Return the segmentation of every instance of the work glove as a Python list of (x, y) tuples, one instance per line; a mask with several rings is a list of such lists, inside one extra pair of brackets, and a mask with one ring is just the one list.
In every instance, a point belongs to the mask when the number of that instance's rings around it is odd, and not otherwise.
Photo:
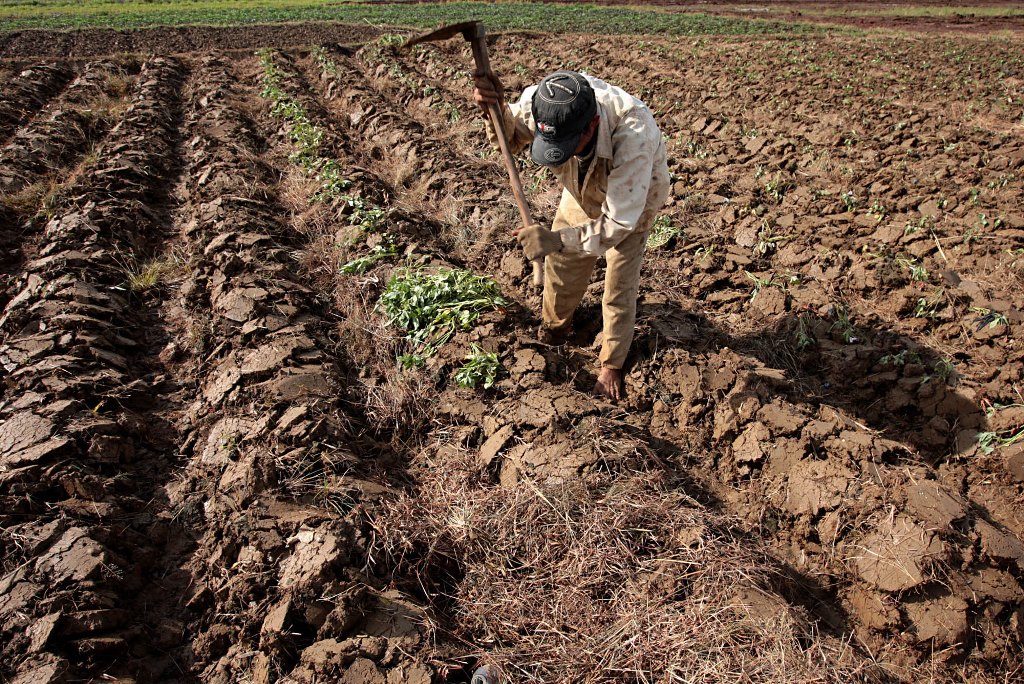
[(487, 111), (489, 103), (493, 103), (499, 106), (504, 102), (504, 91), (503, 86), (496, 75), (492, 73), (489, 74), (477, 71), (473, 73), (474, 84), (473, 99), (484, 112)]
[(547, 254), (562, 251), (562, 243), (560, 235), (537, 224), (533, 224), (520, 230), (516, 235), (518, 241), (529, 261), (537, 261), (543, 259)]

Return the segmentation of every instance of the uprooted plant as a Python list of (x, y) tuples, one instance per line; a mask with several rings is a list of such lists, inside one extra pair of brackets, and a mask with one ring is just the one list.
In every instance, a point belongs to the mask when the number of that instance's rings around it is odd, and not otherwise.
[(471, 351), (466, 357), (464, 365), (455, 374), (455, 380), (458, 385), (465, 388), (475, 388), (479, 385), (486, 389), (492, 387), (502, 369), (496, 352), (487, 352), (477, 345), (472, 343)]
[(400, 359), (406, 367), (418, 365), (427, 357), (431, 356), (459, 330), (468, 330), (476, 321), (482, 312), (506, 306), (509, 302), (502, 297), (498, 286), (492, 279), (459, 269), (441, 268), (430, 270), (422, 268), (401, 268), (393, 275), (378, 302), (378, 308), (388, 316), (388, 323), (404, 330), (412, 350)]

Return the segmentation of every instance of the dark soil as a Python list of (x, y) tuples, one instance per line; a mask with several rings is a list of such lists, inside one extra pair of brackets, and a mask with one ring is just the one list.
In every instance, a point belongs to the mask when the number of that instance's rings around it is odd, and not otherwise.
[[(471, 55), (460, 41), (399, 53), (358, 28), (317, 25), (50, 35), (28, 31), (4, 37), (3, 103), (17, 101), (0, 151), (4, 278), (0, 324), (0, 680), (41, 683), (115, 678), (121, 681), (457, 683), (481, 660), (501, 665), (517, 681), (618, 681), (623, 668), (660, 682), (657, 667), (623, 646), (641, 638), (682, 676), (724, 682), (742, 666), (755, 681), (1008, 681), (1022, 672), (1024, 572), (1024, 349), (1024, 171), (1022, 65), (1017, 44), (1000, 36), (632, 40), (609, 53), (605, 37), (496, 37), (491, 58), (511, 95), (559, 66), (583, 68), (649, 103), (667, 139), (674, 184), (659, 242), (649, 247), (623, 403), (592, 399), (603, 274), (599, 267), (567, 346), (548, 348), (534, 339), (539, 298), (511, 231), (518, 221), (503, 168), (467, 95)], [(395, 359), (410, 349), (374, 305), (389, 278), (403, 265), (458, 267), (493, 276), (512, 303), (457, 335), (421, 368), (403, 370)], [(321, 132), (319, 154), (336, 161), (345, 179), (343, 195), (322, 201), (319, 182), (297, 165), (291, 127), (263, 94), (257, 46), (270, 46), (283, 91)], [(473, 345), (497, 353), (504, 371), (490, 389), (460, 389), (452, 379)], [(549, 175), (524, 162), (523, 177), (535, 215), (550, 221), (559, 195)], [(380, 245), (395, 252), (358, 274), (340, 268)]]

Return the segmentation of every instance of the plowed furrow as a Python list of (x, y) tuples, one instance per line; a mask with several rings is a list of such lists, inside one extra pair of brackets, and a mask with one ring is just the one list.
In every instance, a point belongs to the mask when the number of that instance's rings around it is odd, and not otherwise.
[(59, 200), (63, 184), (76, 172), (78, 163), (109, 130), (123, 99), (122, 93), (112, 91), (111, 85), (115, 83), (119, 90), (125, 81), (120, 74), (120, 67), (113, 62), (102, 61), (88, 64), (76, 79), (36, 117), (20, 128), (0, 153), (0, 221), (9, 228), (0, 233), (0, 263), (13, 272), (21, 260), (34, 253), (36, 236), (46, 221), (46, 213), (52, 211)]
[[(120, 124), (104, 145), (97, 163), (80, 179), (67, 205), (47, 225), (39, 256), (27, 264), (17, 292), (0, 317), (5, 385), (0, 427), (4, 578), (0, 620), (9, 657), (4, 657), (4, 676), (41, 677), (51, 667), (77, 678), (122, 671), (154, 678), (153, 648), (167, 647), (166, 639), (147, 640), (142, 615), (132, 610), (134, 597), (144, 587), (158, 552), (160, 530), (147, 518), (153, 483), (167, 468), (168, 428), (153, 410), (160, 400), (160, 381), (146, 375), (146, 361), (137, 357), (148, 334), (125, 283), (135, 250), (148, 248), (157, 216), (153, 206), (161, 201), (171, 171), (182, 66), (174, 60), (156, 58), (143, 66), (139, 90)], [(11, 543), (18, 539), (33, 539), (32, 556), (22, 563), (25, 547)]]
[(47, 107), (46, 111), (21, 128), (0, 152), (0, 201), (7, 195), (14, 194), (48, 174), (54, 174), (70, 164), (82, 154), (89, 142), (98, 139), (110, 126), (107, 119), (98, 109), (98, 99), (105, 96), (105, 81), (120, 69), (115, 62), (101, 61), (87, 64), (81, 74)]
[(58, 93), (73, 76), (71, 69), (62, 64), (39, 64), (22, 71), (0, 87), (0, 140), (5, 140), (21, 125), (34, 115), (46, 101)]
[[(377, 496), (388, 487), (361, 478), (382, 481), (388, 454), (360, 435), (359, 425), (350, 416), (349, 363), (335, 342), (322, 299), (306, 282), (293, 255), (307, 247), (306, 236), (295, 231), (278, 199), (278, 173), (259, 156), (263, 145), (258, 126), (241, 112), (237, 104), (255, 93), (241, 85), (223, 62), (208, 59), (198, 71), (187, 119), (186, 167), (179, 247), (187, 255), (192, 271), (181, 288), (180, 307), (194, 336), (192, 345), (176, 345), (167, 352), (178, 374), (195, 374), (196, 397), (187, 410), (188, 433), (181, 450), (191, 458), (182, 483), (171, 498), (180, 518), (205, 531), (188, 566), (195, 580), (187, 602), (192, 612), (189, 631), (198, 669), (193, 674), (204, 681), (218, 673), (242, 680), (273, 666), (284, 676), (295, 665), (298, 651), (312, 643), (321, 630), (340, 640), (344, 633), (331, 610), (340, 594), (361, 602), (367, 589), (353, 569), (363, 566), (362, 522), (349, 512), (367, 496)], [(237, 582), (238, 572), (246, 574), (246, 583)]]
[(465, 259), (493, 256), (515, 244), (510, 232), (520, 223), (506, 173), (501, 165), (468, 155), (437, 129), (431, 130), (394, 105), (386, 93), (377, 89), (378, 81), (359, 78), (360, 63), (351, 58), (337, 56), (334, 70), (320, 73), (321, 92), (329, 104), (335, 119), (357, 146), (361, 158), (375, 161), (379, 173), (392, 182), (396, 203), (413, 208), (446, 224), (445, 244), (456, 258)]

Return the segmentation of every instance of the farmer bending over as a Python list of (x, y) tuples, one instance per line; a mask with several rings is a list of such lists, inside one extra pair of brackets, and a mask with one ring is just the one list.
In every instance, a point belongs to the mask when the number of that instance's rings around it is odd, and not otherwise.
[[(607, 265), (603, 301), (603, 342), (600, 357), (601, 368), (593, 392), (617, 400), (622, 396), (622, 370), (633, 337), (641, 266), (649, 229), (668, 196), (669, 178), (664, 140), (647, 105), (620, 89), (588, 75), (560, 70), (545, 77), (538, 85), (527, 88), (517, 103), (505, 105), (502, 85), (497, 78), (475, 73), (474, 99), (485, 112), (492, 101), (500, 105), (511, 151), (518, 152), (530, 144), (533, 161), (550, 168), (565, 188), (550, 230), (535, 224), (515, 233), (529, 260), (545, 259), (541, 342), (561, 345), (572, 331), (572, 317), (586, 290), (598, 257), (605, 256)], [(488, 137), (496, 144), (496, 133), (488, 120)]]

